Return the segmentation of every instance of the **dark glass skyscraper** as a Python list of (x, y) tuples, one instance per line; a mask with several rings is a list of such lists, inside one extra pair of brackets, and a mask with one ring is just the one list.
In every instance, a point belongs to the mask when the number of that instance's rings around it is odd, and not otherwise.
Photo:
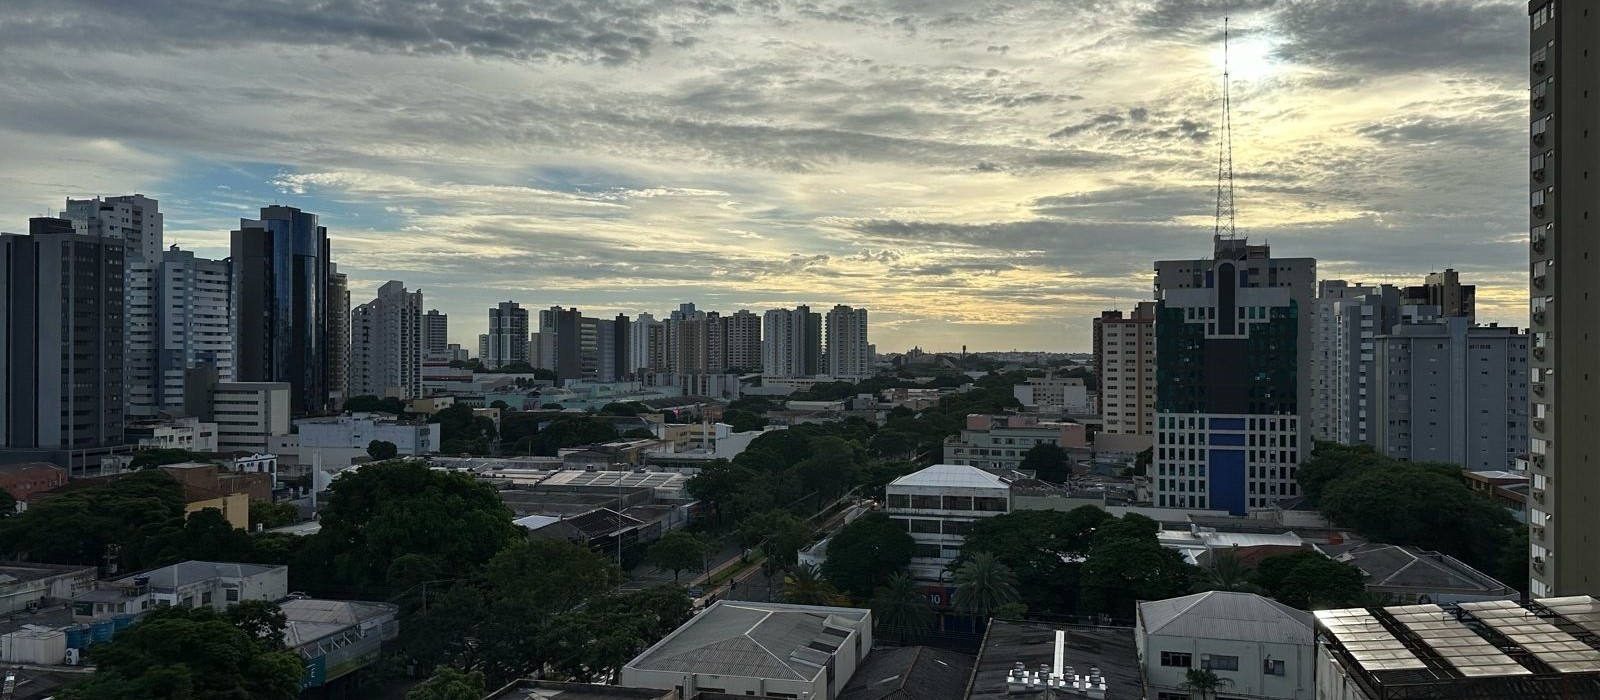
[(238, 318), (238, 381), (253, 382), (277, 381), (291, 384), (291, 409), (298, 414), (322, 413), (329, 404), (328, 351), (334, 335), (328, 320), (328, 295), (331, 261), (326, 229), (318, 224), (318, 217), (290, 206), (262, 207), (260, 220), (241, 220), (240, 229), (232, 232), (232, 259)]

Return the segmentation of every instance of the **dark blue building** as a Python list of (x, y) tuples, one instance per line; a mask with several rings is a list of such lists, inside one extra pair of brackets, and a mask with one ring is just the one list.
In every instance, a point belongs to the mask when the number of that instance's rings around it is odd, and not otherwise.
[(232, 232), (232, 263), (237, 322), (237, 379), (246, 382), (288, 382), (291, 386), (291, 410), (298, 415), (322, 413), (330, 407), (329, 349), (337, 337), (330, 327), (331, 306), (335, 301), (329, 293), (331, 263), (326, 228), (319, 225), (317, 216), (289, 206), (262, 207), (259, 220), (241, 220), (240, 228)]

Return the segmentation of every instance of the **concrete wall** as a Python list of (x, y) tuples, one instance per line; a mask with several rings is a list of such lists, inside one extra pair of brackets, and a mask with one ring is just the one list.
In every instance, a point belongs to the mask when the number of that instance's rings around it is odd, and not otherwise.
[[(1238, 657), (1238, 671), (1213, 670), (1220, 677), (1234, 681), (1223, 694), (1289, 700), (1311, 700), (1316, 697), (1314, 683), (1314, 649), (1311, 644), (1299, 645), (1146, 635), (1141, 627), (1138, 632), (1143, 650), (1141, 661), (1147, 683), (1154, 689), (1180, 692), (1189, 668), (1202, 668), (1203, 655)], [(1191, 667), (1165, 667), (1160, 664), (1161, 652), (1181, 652), (1191, 654)], [(1264, 674), (1264, 661), (1269, 658), (1285, 662), (1285, 676)]]

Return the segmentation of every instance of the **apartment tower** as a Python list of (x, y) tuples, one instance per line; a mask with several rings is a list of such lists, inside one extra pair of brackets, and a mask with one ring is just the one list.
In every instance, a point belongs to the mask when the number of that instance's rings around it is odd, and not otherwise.
[(868, 309), (857, 309), (842, 305), (837, 305), (827, 313), (825, 330), (827, 373), (836, 378), (846, 377), (865, 378), (872, 374), (872, 361), (868, 340)]
[(351, 396), (367, 395), (408, 399), (421, 397), (421, 382), (423, 295), (421, 291), (409, 292), (402, 281), (390, 281), (380, 287), (374, 300), (355, 307), (352, 311), (350, 365), (348, 388)]
[(1530, 529), (1530, 596), (1600, 595), (1600, 480), (1600, 351), (1600, 315), (1594, 313), (1600, 299), (1600, 118), (1600, 0), (1537, 0), (1530, 3), (1530, 345), (1530, 497), (1527, 510)]
[(1110, 434), (1149, 435), (1154, 434), (1155, 418), (1155, 324), (1156, 306), (1154, 302), (1141, 302), (1126, 319), (1120, 310), (1106, 311), (1094, 320), (1095, 358), (1096, 375), (1099, 380), (1098, 404), (1105, 431)]

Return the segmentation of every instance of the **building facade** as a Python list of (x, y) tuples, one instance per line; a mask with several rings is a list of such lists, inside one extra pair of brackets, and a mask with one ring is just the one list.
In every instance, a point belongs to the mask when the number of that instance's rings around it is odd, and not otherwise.
[(409, 292), (402, 281), (390, 281), (380, 287), (375, 300), (353, 308), (351, 316), (351, 342), (348, 390), (350, 397), (367, 395), (411, 399), (421, 395), (423, 295), (421, 291)]
[(326, 302), (329, 340), (326, 355), (327, 379), (331, 401), (340, 404), (348, 395), (348, 382), (350, 358), (350, 295), (347, 275), (337, 271), (337, 265), (329, 262), (328, 290)]
[(206, 418), (217, 426), (217, 449), (221, 452), (268, 452), (272, 438), (290, 434), (292, 407), (291, 402), (292, 388), (287, 382), (220, 382), (210, 390), (210, 415)]
[(231, 272), (228, 261), (199, 258), (192, 253), (174, 247), (164, 252), (159, 270), (156, 321), (157, 327), (156, 370), (158, 378), (156, 405), (159, 410), (171, 414), (183, 413), (185, 401), (185, 379), (189, 371), (201, 367), (214, 367), (221, 381), (231, 381), (235, 378), (234, 347), (234, 326)]
[(1588, 212), (1600, 182), (1588, 174), (1600, 171), (1600, 156), (1591, 145), (1589, 130), (1600, 130), (1600, 121), (1587, 100), (1589, 91), (1600, 95), (1600, 74), (1589, 55), (1600, 50), (1600, 7), (1593, 0), (1530, 2), (1530, 228), (1531, 404), (1530, 565), (1530, 596), (1600, 595), (1600, 558), (1592, 555), (1600, 537), (1600, 519), (1592, 516), (1600, 496), (1600, 434), (1588, 418), (1600, 412), (1600, 353), (1594, 352), (1594, 338), (1600, 338), (1600, 320), (1593, 312), (1594, 300), (1600, 300), (1600, 227), (1600, 217)]
[(1374, 443), (1382, 454), (1402, 460), (1448, 462), (1470, 470), (1509, 470), (1528, 446), (1528, 336), (1511, 327), (1473, 327), (1470, 317), (1456, 316), (1433, 323), (1397, 325), (1392, 333), (1374, 339), (1378, 380), (1374, 384), (1373, 415), (1376, 431)]
[(488, 333), (480, 338), (479, 358), (486, 368), (493, 369), (516, 362), (531, 362), (529, 346), (530, 337), (529, 312), (514, 301), (506, 301), (488, 310)]
[(866, 309), (858, 309), (843, 305), (837, 305), (828, 312), (826, 319), (826, 359), (827, 373), (835, 377), (867, 378), (873, 374), (871, 350), (868, 340), (868, 314)]
[(1157, 399), (1154, 461), (1157, 506), (1217, 509), (1239, 515), (1278, 499), (1299, 495), (1294, 475), (1304, 450), (1311, 447), (1309, 427), (1300, 412), (1310, 401), (1309, 349), (1313, 332), (1309, 316), (1315, 292), (1315, 259), (1306, 258), (1272, 258), (1269, 246), (1218, 236), (1211, 259), (1156, 262)]
[(825, 373), (822, 364), (822, 315), (810, 311), (810, 307), (802, 305), (792, 309), (770, 309), (763, 314), (762, 371), (764, 375), (776, 377), (807, 377)]
[(1227, 681), (1223, 695), (1229, 697), (1293, 700), (1311, 700), (1316, 697), (1314, 675), (1316, 670), (1313, 615), (1252, 593), (1211, 591), (1176, 598), (1138, 603), (1135, 638), (1142, 672), (1153, 698), (1191, 698), (1185, 684), (1190, 670), (1206, 670)]
[(1083, 379), (1075, 377), (1058, 377), (1051, 373), (1044, 377), (1031, 377), (1024, 384), (1014, 385), (1014, 396), (1027, 410), (1034, 410), (1044, 413), (1088, 414), (1093, 413), (1093, 405)]
[(916, 543), (911, 562), (906, 569), (915, 578), (924, 582), (940, 582), (949, 564), (957, 558), (973, 523), (980, 519), (1011, 512), (1011, 483), (985, 470), (963, 465), (939, 464), (896, 479), (886, 487), (885, 510), (889, 517), (905, 527)]
[(455, 359), (451, 351), (448, 336), (448, 316), (435, 309), (430, 309), (422, 317), (423, 355), (425, 360), (448, 361)]
[(158, 359), (161, 326), (157, 296), (163, 247), (164, 221), (157, 200), (135, 195), (67, 201), (63, 218), (70, 220), (76, 233), (122, 241), (125, 254), (122, 315), (124, 351), (123, 386), (124, 412), (131, 420), (156, 417), (160, 402)]
[(1094, 322), (1095, 354), (1094, 360), (1099, 386), (1097, 402), (1106, 433), (1125, 435), (1150, 435), (1154, 432), (1155, 416), (1155, 303), (1142, 301), (1126, 319), (1119, 310), (1104, 312)]
[(1350, 444), (1374, 444), (1377, 437), (1375, 427), (1377, 383), (1381, 378), (1374, 351), (1377, 336), (1387, 333), (1400, 321), (1401, 291), (1390, 285), (1374, 286), (1340, 280), (1319, 280), (1314, 316), (1315, 334), (1309, 360), (1313, 381), (1309, 418), (1312, 438)]
[(1404, 287), (1401, 304), (1412, 306), (1429, 306), (1437, 308), (1440, 316), (1447, 318), (1460, 317), (1475, 318), (1475, 285), (1460, 285), (1459, 272), (1448, 268), (1441, 272), (1428, 273), (1422, 285)]
[(742, 309), (723, 319), (726, 327), (724, 334), (726, 343), (725, 366), (721, 371), (728, 372), (754, 373), (762, 371), (762, 317), (746, 309)]
[(973, 414), (966, 417), (966, 424), (960, 435), (947, 438), (944, 443), (944, 460), (946, 464), (972, 466), (1001, 473), (1008, 473), (1018, 468), (1029, 450), (1041, 444), (1053, 444), (1066, 449), (1087, 447), (1086, 427), (1080, 423), (1042, 420), (1033, 415), (987, 415)]
[(0, 374), (0, 447), (69, 451), (123, 445), (124, 415), (124, 238), (78, 233), (67, 219), (31, 218), (28, 235), (0, 234)]
[(233, 282), (237, 307), (236, 378), (246, 382), (287, 382), (291, 387), (291, 403), (296, 414), (320, 413), (327, 409), (332, 392), (329, 352), (339, 335), (337, 322), (330, 319), (332, 270), (326, 228), (319, 225), (317, 216), (290, 206), (262, 207), (259, 220), (241, 220), (240, 228), (232, 233)]
[(311, 462), (314, 455), (320, 454), (321, 462), (329, 464), (349, 464), (356, 458), (366, 456), (369, 443), (375, 440), (394, 444), (400, 456), (420, 456), (437, 453), (440, 445), (439, 425), (422, 420), (402, 419), (384, 414), (366, 413), (354, 413), (349, 415), (295, 420), (294, 424), (299, 434), (299, 445), (302, 462)]

